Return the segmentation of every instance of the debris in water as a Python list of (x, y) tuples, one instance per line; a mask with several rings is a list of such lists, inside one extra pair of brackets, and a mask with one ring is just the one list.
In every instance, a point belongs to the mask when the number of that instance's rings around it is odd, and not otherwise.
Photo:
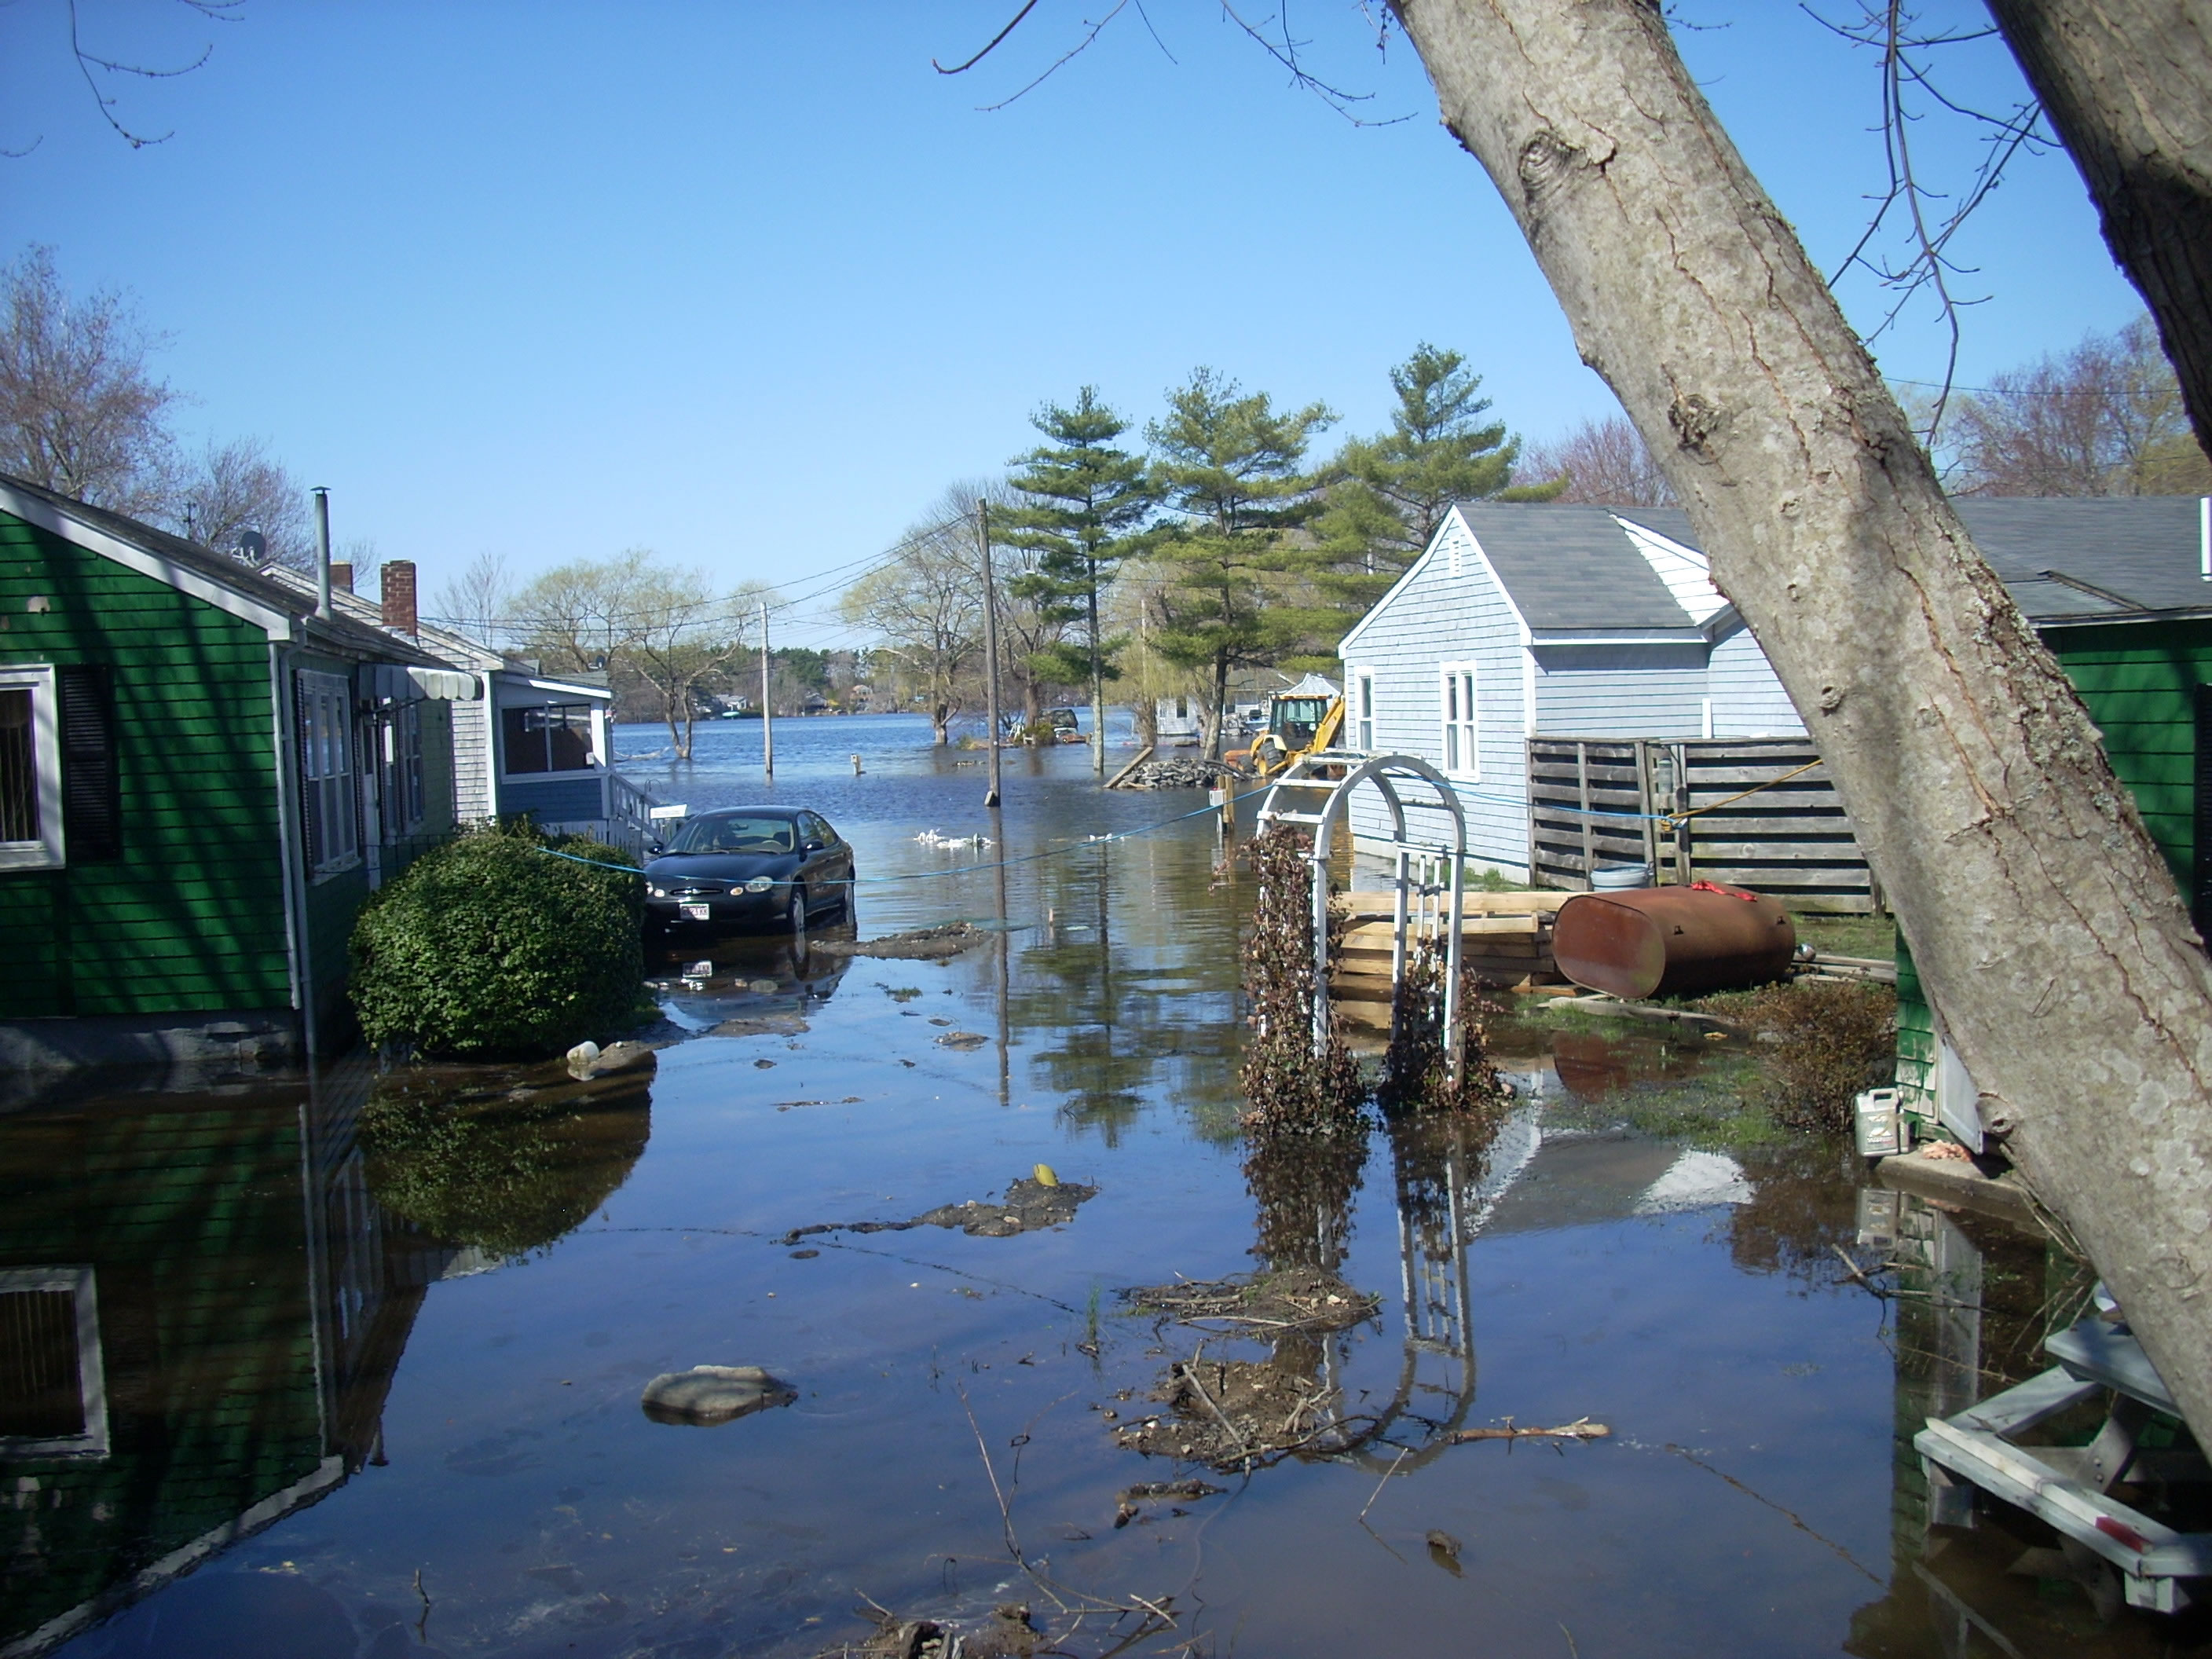
[(945, 959), (957, 955), (992, 937), (990, 933), (963, 920), (866, 940), (818, 940), (811, 946), (817, 952), (831, 956), (860, 956), (895, 959)]
[(1213, 1281), (1179, 1280), (1159, 1285), (1121, 1290), (1119, 1293), (1133, 1311), (1166, 1316), (1184, 1325), (1212, 1322), (1249, 1327), (1255, 1335), (1281, 1329), (1323, 1334), (1349, 1328), (1376, 1316), (1382, 1298), (1352, 1288), (1334, 1274), (1311, 1268), (1294, 1268), (1272, 1273), (1237, 1276)]
[(1425, 1542), (1431, 1560), (1456, 1577), (1464, 1577), (1459, 1557), (1463, 1546), (1453, 1534), (1433, 1528), (1425, 1534)]
[(793, 1230), (778, 1241), (787, 1246), (805, 1237), (841, 1231), (861, 1234), (911, 1230), (923, 1226), (957, 1228), (971, 1237), (1004, 1237), (1071, 1223), (1079, 1206), (1099, 1192), (1097, 1187), (1061, 1182), (1048, 1187), (1033, 1179), (1021, 1178), (1010, 1184), (1003, 1201), (975, 1201), (942, 1206), (906, 1220), (814, 1224)]
[(1037, 1183), (1048, 1188), (1060, 1185), (1056, 1173), (1050, 1165), (1042, 1163), (1035, 1165), (1033, 1174)]
[(936, 1045), (958, 1050), (971, 1050), (986, 1045), (991, 1039), (984, 1034), (956, 1030), (943, 1034), (935, 1039)]
[(1569, 1424), (1553, 1427), (1516, 1426), (1509, 1418), (1502, 1426), (1467, 1429), (1455, 1431), (1450, 1437), (1454, 1443), (1529, 1438), (1581, 1440), (1609, 1437), (1613, 1432), (1608, 1425), (1583, 1418)]
[(645, 1388), (640, 1402), (646, 1414), (656, 1422), (698, 1425), (719, 1425), (763, 1409), (789, 1405), (798, 1394), (757, 1366), (704, 1365), (686, 1371), (658, 1375)]

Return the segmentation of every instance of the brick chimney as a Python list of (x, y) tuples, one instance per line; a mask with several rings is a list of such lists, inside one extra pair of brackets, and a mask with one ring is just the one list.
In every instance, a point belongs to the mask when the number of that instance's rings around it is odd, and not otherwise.
[(392, 561), (383, 563), (380, 572), (381, 619), (385, 627), (413, 635), (419, 635), (417, 608), (416, 568), (412, 561)]
[(354, 591), (354, 568), (350, 562), (333, 562), (331, 567), (331, 585), (334, 590), (345, 592), (349, 593)]

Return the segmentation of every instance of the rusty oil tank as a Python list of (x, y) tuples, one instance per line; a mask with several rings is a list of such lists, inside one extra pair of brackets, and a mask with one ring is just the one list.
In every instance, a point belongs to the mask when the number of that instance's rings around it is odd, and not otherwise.
[(1793, 923), (1779, 900), (1715, 884), (1579, 893), (1561, 905), (1553, 930), (1553, 955), (1558, 971), (1579, 986), (1632, 1000), (1747, 988), (1780, 979), (1787, 974), (1796, 945)]

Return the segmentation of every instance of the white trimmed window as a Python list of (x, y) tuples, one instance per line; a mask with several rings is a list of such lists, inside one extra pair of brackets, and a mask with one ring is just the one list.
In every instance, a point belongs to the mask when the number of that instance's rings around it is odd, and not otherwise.
[(350, 687), (343, 676), (301, 670), (296, 676), (301, 794), (308, 869), (318, 877), (352, 867), (359, 860), (359, 822), (352, 753)]
[(87, 1266), (0, 1269), (0, 1457), (104, 1456), (110, 1447), (94, 1269)]
[(49, 665), (0, 665), (0, 870), (59, 867), (64, 861), (61, 754), (58, 729), (55, 671)]
[(1371, 670), (1355, 669), (1352, 677), (1353, 747), (1360, 752), (1372, 753), (1375, 746), (1375, 702), (1373, 673)]
[(1478, 677), (1476, 665), (1470, 663), (1445, 663), (1440, 668), (1440, 730), (1443, 767), (1447, 775), (1479, 781), (1480, 775), (1477, 706)]

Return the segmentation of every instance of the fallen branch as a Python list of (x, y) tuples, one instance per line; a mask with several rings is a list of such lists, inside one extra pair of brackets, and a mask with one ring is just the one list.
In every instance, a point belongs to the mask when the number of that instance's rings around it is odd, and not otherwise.
[(1449, 1437), (1453, 1443), (1521, 1438), (1587, 1439), (1609, 1437), (1613, 1432), (1609, 1426), (1584, 1418), (1566, 1425), (1549, 1427), (1516, 1426), (1509, 1419), (1504, 1426), (1460, 1430)]

